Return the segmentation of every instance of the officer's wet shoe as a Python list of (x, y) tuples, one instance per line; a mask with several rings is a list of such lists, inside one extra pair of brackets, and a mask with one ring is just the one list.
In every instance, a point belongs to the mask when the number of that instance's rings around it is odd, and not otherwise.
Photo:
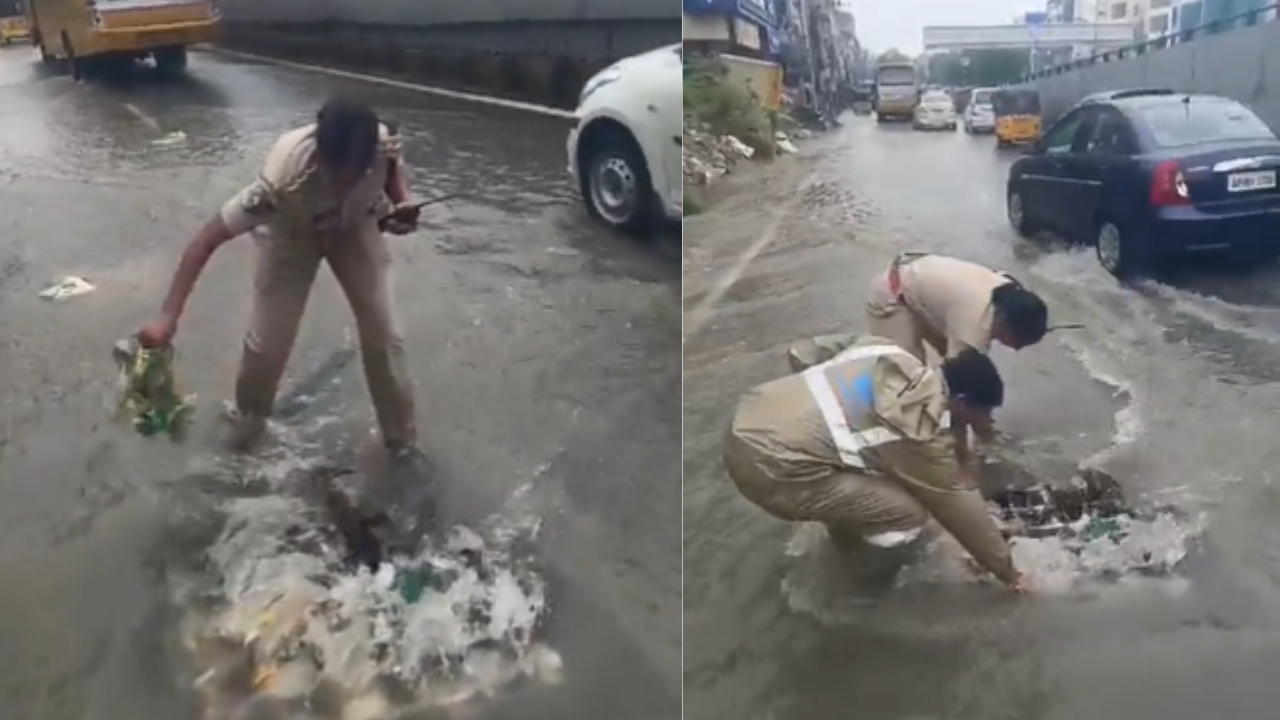
[(228, 446), (232, 452), (243, 454), (251, 453), (260, 447), (267, 435), (268, 423), (266, 418), (259, 416), (242, 413), (232, 402), (224, 403), (223, 417), (228, 429), (226, 440)]

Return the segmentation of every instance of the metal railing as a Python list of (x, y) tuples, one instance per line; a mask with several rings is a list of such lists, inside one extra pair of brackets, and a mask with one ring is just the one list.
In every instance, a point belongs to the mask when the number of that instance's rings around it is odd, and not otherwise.
[(1272, 4), (1227, 17), (1203, 23), (1195, 27), (1165, 34), (1142, 42), (1076, 59), (1026, 74), (1014, 84), (1023, 83), (1099, 64), (1131, 58), (1204, 37), (1273, 21), (1280, 15), (1280, 1)]

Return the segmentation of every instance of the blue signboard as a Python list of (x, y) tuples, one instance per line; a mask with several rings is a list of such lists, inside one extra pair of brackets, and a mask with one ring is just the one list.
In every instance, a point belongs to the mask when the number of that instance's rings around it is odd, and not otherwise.
[(1047, 13), (1043, 12), (1026, 12), (1024, 15), (1024, 23), (1029, 26), (1039, 26), (1044, 24), (1047, 19)]
[(683, 12), (692, 16), (704, 16), (711, 15), (734, 16), (753, 21), (767, 28), (777, 27), (771, 8), (766, 0), (683, 0)]

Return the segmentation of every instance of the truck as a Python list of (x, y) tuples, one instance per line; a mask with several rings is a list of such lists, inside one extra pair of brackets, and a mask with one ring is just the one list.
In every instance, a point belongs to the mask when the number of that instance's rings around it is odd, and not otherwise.
[(220, 25), (220, 15), (213, 0), (26, 0), (26, 15), (32, 42), (39, 51), (41, 60), (46, 63), (65, 62), (74, 78), (82, 78), (96, 66), (116, 62), (152, 59), (160, 72), (178, 73), (186, 69), (189, 46), (214, 40)]

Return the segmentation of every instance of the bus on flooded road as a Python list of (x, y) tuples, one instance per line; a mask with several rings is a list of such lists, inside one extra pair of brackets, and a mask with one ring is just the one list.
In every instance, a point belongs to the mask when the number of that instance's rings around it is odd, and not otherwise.
[(112, 62), (126, 62), (151, 58), (161, 72), (180, 72), (186, 68), (188, 46), (214, 40), (219, 26), (220, 16), (214, 0), (99, 0), (87, 3), (83, 0), (27, 0), (27, 18), (33, 41), (45, 62), (65, 60), (74, 78), (81, 78), (95, 66)]
[(880, 63), (876, 70), (875, 85), (875, 109), (877, 122), (885, 122), (893, 119), (905, 121), (913, 121), (915, 109), (918, 104), (921, 90), (921, 85), (917, 69), (912, 62)]
[(29, 39), (29, 31), (24, 7), (21, 0), (0, 0), (0, 46), (7, 46), (17, 42), (22, 42)]

